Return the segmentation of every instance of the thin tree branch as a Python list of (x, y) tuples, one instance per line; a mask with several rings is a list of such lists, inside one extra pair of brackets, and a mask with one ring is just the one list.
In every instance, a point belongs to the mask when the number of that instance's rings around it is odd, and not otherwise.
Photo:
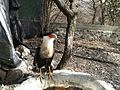
[(57, 3), (56, 4), (61, 11), (62, 11), (64, 15), (69, 16), (69, 15), (72, 16), (74, 15), (74, 13), (70, 8), (66, 6), (63, 0), (52, 0), (55, 2), (53, 3)]

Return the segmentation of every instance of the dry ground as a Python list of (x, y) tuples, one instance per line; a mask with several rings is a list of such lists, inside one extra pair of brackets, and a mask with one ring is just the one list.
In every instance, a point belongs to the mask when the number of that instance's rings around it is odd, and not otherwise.
[[(120, 52), (120, 48), (110, 44), (110, 43), (103, 42), (97, 41), (91, 41), (83, 39), (75, 39), (74, 41), (73, 56), (72, 54), (71, 58), (67, 63), (63, 69), (66, 69), (78, 72), (81, 72), (88, 73), (97, 78), (104, 80), (109, 83), (110, 83), (118, 90), (120, 90)], [(54, 58), (53, 63), (55, 66), (56, 67), (60, 60), (62, 56), (62, 53), (64, 49), (64, 40), (62, 34), (58, 35), (58, 40), (56, 40), (55, 45), (56, 52)], [(34, 57), (34, 52), (36, 47), (40, 45), (41, 39), (39, 38), (34, 38), (25, 40), (24, 41), (31, 49), (33, 55)]]

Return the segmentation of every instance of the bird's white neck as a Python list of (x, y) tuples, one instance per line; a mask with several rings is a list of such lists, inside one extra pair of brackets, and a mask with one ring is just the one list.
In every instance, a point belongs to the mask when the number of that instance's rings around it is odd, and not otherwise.
[(43, 58), (44, 57), (48, 58), (52, 57), (52, 56), (54, 52), (53, 46), (54, 42), (54, 38), (50, 38), (46, 36), (44, 38), (43, 36), (43, 41), (41, 45), (41, 47), (40, 56), (41, 54)]
[(41, 44), (43, 44), (47, 47), (53, 47), (54, 38), (50, 38), (46, 36), (46, 37), (43, 38), (43, 43)]

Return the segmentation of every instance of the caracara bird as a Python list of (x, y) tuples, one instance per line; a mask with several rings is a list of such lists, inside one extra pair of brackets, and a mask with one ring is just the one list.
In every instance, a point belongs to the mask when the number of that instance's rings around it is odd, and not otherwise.
[(35, 53), (33, 65), (38, 69), (39, 67), (40, 73), (41, 74), (42, 74), (41, 71), (41, 67), (42, 69), (43, 65), (48, 73), (49, 77), (49, 79), (52, 73), (51, 72), (52, 67), (51, 64), (54, 54), (54, 42), (55, 38), (57, 38), (56, 34), (52, 33), (47, 33), (49, 34), (45, 34), (43, 37), (43, 40), (41, 46), (37, 48)]

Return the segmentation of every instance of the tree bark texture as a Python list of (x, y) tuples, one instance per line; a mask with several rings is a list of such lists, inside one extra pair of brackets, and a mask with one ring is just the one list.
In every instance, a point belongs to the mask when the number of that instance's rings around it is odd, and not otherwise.
[(66, 32), (65, 43), (64, 52), (61, 60), (57, 67), (57, 69), (60, 69), (64, 67), (64, 64), (65, 66), (68, 60), (69, 60), (72, 53), (73, 44), (74, 34), (74, 33), (76, 29), (76, 16), (72, 17), (67, 17), (68, 24), (67, 25)]
[(58, 7), (67, 18), (67, 25), (66, 32), (65, 43), (64, 52), (61, 60), (56, 69), (60, 69), (63, 68), (66, 63), (70, 58), (72, 52), (73, 44), (74, 33), (76, 29), (76, 20), (77, 16), (76, 18), (77, 12), (76, 1), (78, 0), (69, 0), (70, 4), (70, 5), (68, 8), (65, 4), (65, 2), (58, 0), (53, 0), (56, 4)]
[(95, 22), (96, 15), (97, 9), (95, 1), (96, 0), (92, 0), (93, 4), (94, 14), (93, 12), (92, 24), (96, 23)]
[(100, 0), (100, 4), (101, 12), (101, 19), (100, 24), (103, 25), (104, 25), (105, 19), (105, 7), (103, 2), (101, 1), (103, 0)]

